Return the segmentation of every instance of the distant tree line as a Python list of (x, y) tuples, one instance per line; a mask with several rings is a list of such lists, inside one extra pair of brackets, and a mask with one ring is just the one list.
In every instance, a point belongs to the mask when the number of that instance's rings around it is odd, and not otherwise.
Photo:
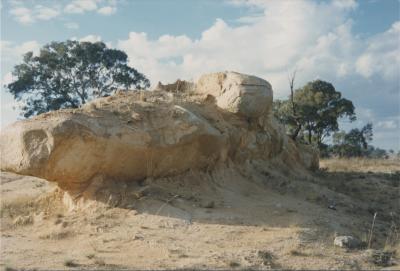
[(352, 129), (348, 132), (341, 131), (333, 133), (332, 140), (333, 144), (329, 145), (325, 143), (321, 149), (321, 155), (324, 156), (349, 157), (357, 157), (380, 158), (387, 158), (391, 155), (394, 155), (394, 151), (390, 149), (389, 154), (386, 150), (372, 146), (370, 143), (373, 137), (372, 123), (369, 123), (360, 129), (356, 128)]
[[(273, 106), (273, 112), (278, 121), (285, 125), (288, 134), (293, 140), (307, 144), (311, 144), (318, 148), (322, 157), (361, 157), (384, 158), (395, 154), (392, 150), (388, 152), (380, 148), (376, 148), (370, 144), (373, 138), (373, 127), (371, 122), (360, 128), (354, 128), (347, 132), (339, 130), (339, 119), (347, 118), (351, 122), (356, 120), (355, 108), (351, 100), (343, 98), (341, 92), (337, 91), (331, 83), (320, 80), (311, 81), (301, 88), (294, 89), (294, 83), (296, 74), (295, 72), (289, 77), (290, 95), (287, 100), (275, 100)], [(330, 144), (326, 143), (329, 140)]]

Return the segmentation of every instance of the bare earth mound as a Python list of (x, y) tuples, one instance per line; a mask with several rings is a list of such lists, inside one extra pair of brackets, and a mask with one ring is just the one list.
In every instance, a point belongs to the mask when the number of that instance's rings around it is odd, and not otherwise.
[[(217, 268), (240, 268), (375, 269), (379, 266), (396, 267), (396, 248), (399, 236), (398, 225), (399, 166), (397, 161), (390, 172), (380, 173), (318, 171), (318, 154), (309, 147), (296, 144), (286, 136), (284, 130), (271, 115), (272, 89), (269, 83), (259, 78), (231, 72), (204, 75), (196, 85), (181, 83), (170, 86), (160, 84), (159, 90), (148, 92), (121, 92), (109, 97), (98, 99), (78, 109), (56, 111), (13, 124), (2, 132), (0, 144), (2, 172), (1, 238), (1, 264), (6, 267), (50, 269), (75, 268), (99, 269), (190, 268), (202, 269)], [(333, 246), (334, 236), (348, 236), (360, 239), (360, 247), (350, 250)], [(377, 250), (365, 250), (374, 213), (378, 213), (369, 246)], [(379, 261), (382, 255), (390, 260)], [(388, 254), (380, 254), (383, 247)], [(26, 177), (14, 173), (42, 178)]]

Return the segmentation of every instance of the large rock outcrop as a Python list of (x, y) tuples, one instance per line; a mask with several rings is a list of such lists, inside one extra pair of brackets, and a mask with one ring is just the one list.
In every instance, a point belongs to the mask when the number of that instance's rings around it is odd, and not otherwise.
[[(56, 182), (63, 188), (70, 191), (82, 191), (98, 176), (118, 180), (139, 180), (149, 177), (167, 176), (176, 175), (188, 170), (212, 169), (216, 164), (230, 162), (241, 164), (254, 160), (266, 163), (271, 160), (278, 160), (290, 167), (315, 168), (318, 163), (318, 158), (311, 149), (298, 146), (287, 137), (284, 130), (269, 113), (272, 101), (272, 90), (268, 82), (255, 77), (228, 72), (203, 76), (199, 81), (194, 91), (173, 93), (165, 91), (136, 91), (120, 92), (112, 96), (95, 100), (77, 109), (61, 110), (40, 115), (31, 119), (17, 122), (3, 130), (0, 135), (1, 169), (21, 174), (35, 176)], [(216, 98), (210, 100), (210, 95)]]

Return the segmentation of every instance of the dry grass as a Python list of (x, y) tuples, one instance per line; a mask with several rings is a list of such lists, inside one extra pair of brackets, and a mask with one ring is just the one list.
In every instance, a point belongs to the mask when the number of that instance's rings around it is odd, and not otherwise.
[(10, 200), (2, 200), (0, 204), (0, 217), (7, 217), (14, 218), (20, 216), (24, 216), (29, 215), (38, 211), (51, 212), (56, 213), (63, 209), (63, 207), (60, 203), (60, 195), (62, 195), (59, 191), (55, 191), (57, 192), (42, 195), (38, 197), (34, 196), (32, 197), (28, 196)]
[(74, 236), (74, 234), (72, 231), (66, 230), (59, 230), (50, 233), (39, 236), (40, 239), (60, 240), (68, 238)]
[(33, 221), (33, 217), (32, 215), (28, 215), (26, 216), (19, 216), (13, 221), (13, 225), (16, 226), (23, 226), (31, 224), (35, 221)]
[(332, 158), (328, 159), (320, 159), (320, 168), (324, 168), (331, 172), (363, 172), (386, 173), (391, 173), (400, 172), (400, 159), (381, 159), (359, 158)]
[(54, 200), (60, 196), (56, 193), (51, 193), (47, 194), (44, 194), (40, 196), (26, 196), (15, 198), (2, 199), (0, 203), (0, 217), (3, 223), (2, 225), (3, 229), (13, 228), (23, 226), (32, 225), (37, 219), (42, 221), (43, 217), (48, 217), (48, 215), (61, 210), (64, 207), (61, 205), (59, 200)]
[[(330, 175), (335, 178), (335, 182), (329, 182), (330, 188), (334, 187), (335, 190), (367, 203), (370, 207), (367, 209), (371, 216), (369, 230), (365, 229), (365, 235), (362, 239), (368, 248), (375, 248), (390, 253), (383, 256), (387, 258), (389, 254), (399, 250), (400, 246), (400, 227), (398, 213), (398, 200), (400, 181), (400, 159), (378, 159), (356, 158), (348, 158), (346, 159), (324, 159), (320, 161), (320, 166), (328, 172), (324, 175), (325, 177)], [(379, 265), (385, 261), (378, 259), (374, 258), (374, 262)], [(376, 223), (380, 224), (381, 228), (376, 228)]]
[[(68, 212), (57, 209), (57, 201), (50, 199), (32, 205), (33, 212), (26, 212), (26, 216), (39, 211), (46, 212), (47, 218), (24, 229), (9, 230), (10, 250), (17, 252), (7, 254), (11, 265), (25, 268), (33, 263), (33, 267), (46, 265), (47, 269), (75, 268), (108, 269), (120, 269), (126, 266), (130, 268), (170, 269), (205, 262), (208, 269), (245, 269), (292, 268), (301, 269), (311, 265), (317, 269), (351, 268), (364, 269), (387, 262), (396, 250), (399, 254), (399, 224), (394, 213), (392, 218), (387, 214), (392, 211), (398, 187), (392, 186), (388, 174), (370, 174), (346, 172), (338, 167), (338, 172), (323, 172), (314, 179), (298, 182), (299, 196), (295, 201), (292, 194), (282, 195), (263, 188), (259, 183), (245, 182), (243, 178), (227, 176), (229, 189), (224, 192), (224, 187), (215, 180), (219, 175), (214, 175), (208, 179), (202, 177), (189, 182), (196, 173), (192, 172), (184, 176), (184, 180), (171, 178), (152, 181), (146, 198), (136, 205), (136, 200), (144, 196), (141, 190), (147, 185), (147, 181), (137, 185), (117, 186), (118, 189), (139, 191), (137, 197), (130, 198), (129, 204), (135, 203), (133, 207), (121, 208), (97, 207)], [(333, 232), (339, 224), (339, 234), (350, 234), (360, 238), (365, 231), (364, 241), (368, 242), (368, 229), (372, 227), (373, 213), (367, 212), (369, 201), (373, 212), (379, 211), (373, 231), (373, 249), (389, 253), (373, 253), (370, 261), (366, 262), (363, 250), (348, 253), (333, 246)], [(21, 215), (24, 206), (29, 206), (30, 200), (9, 204), (7, 208), (11, 213)], [(338, 211), (327, 209), (331, 202), (317, 199), (324, 193), (328, 199), (338, 197)], [(34, 244), (34, 258), (25, 259), (17, 256), (26, 249), (26, 245)], [(73, 247), (78, 258), (71, 258), (62, 251), (63, 246)], [(146, 163), (148, 173), (154, 173), (153, 155), (149, 153)], [(171, 203), (170, 211), (161, 212), (159, 208), (165, 206), (162, 202)], [(186, 222), (186, 209), (189, 215), (196, 214), (191, 225)], [(343, 257), (343, 266), (337, 263), (339, 257)], [(16, 234), (21, 232), (27, 237), (21, 238)], [(356, 259), (361, 266), (352, 263), (352, 259)], [(247, 193), (247, 197), (241, 198), (243, 190)], [(357, 187), (359, 192), (352, 192), (352, 187)], [(303, 200), (308, 196), (312, 202)], [(201, 205), (213, 209), (203, 209)], [(249, 209), (254, 213), (248, 216)], [(138, 208), (134, 212), (129, 208)], [(386, 164), (387, 160), (378, 161)]]
[(293, 256), (298, 256), (302, 257), (309, 256), (307, 253), (303, 253), (305, 252), (297, 249), (291, 249), (290, 251), (290, 255)]
[(14, 218), (22, 216), (27, 216), (31, 213), (36, 209), (36, 199), (31, 197), (26, 197), (22, 198), (19, 198), (15, 200), (9, 201), (2, 201), (0, 207), (0, 217), (4, 218), (5, 217), (7, 216), (11, 218)]

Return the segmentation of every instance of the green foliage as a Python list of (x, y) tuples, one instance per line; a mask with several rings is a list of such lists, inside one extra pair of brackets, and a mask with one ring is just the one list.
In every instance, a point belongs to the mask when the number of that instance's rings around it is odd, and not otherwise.
[(331, 151), (333, 155), (343, 157), (368, 156), (368, 151), (372, 148), (368, 144), (372, 139), (373, 134), (372, 129), (372, 125), (373, 124), (369, 123), (361, 129), (356, 128), (351, 130), (347, 133), (343, 131), (336, 133), (332, 136), (333, 144)]
[[(348, 117), (351, 121), (355, 120), (354, 106), (352, 102), (342, 97), (341, 93), (335, 90), (332, 84), (321, 80), (317, 80), (308, 83), (303, 87), (295, 91), (293, 97), (293, 105), (290, 100), (282, 101), (276, 101), (274, 104), (274, 114), (281, 123), (285, 124), (288, 131), (295, 140), (297, 135), (295, 131), (300, 130), (301, 140), (305, 140), (310, 144), (315, 144), (321, 148), (323, 140), (333, 132), (338, 131), (339, 127), (338, 123), (338, 119), (344, 117)], [(295, 115), (293, 108), (297, 109)]]
[(303, 141), (303, 137), (299, 138), (297, 137), (299, 132), (301, 132), (302, 124), (301, 120), (302, 120), (301, 116), (295, 115), (293, 111), (293, 105), (290, 100), (275, 100), (273, 103), (273, 112), (275, 117), (280, 123), (284, 124), (287, 132), (289, 136), (295, 140), (302, 141)]
[[(293, 91), (293, 78), (290, 85), (292, 92), (288, 100), (275, 100), (273, 106), (273, 112), (278, 121), (285, 125), (288, 134), (295, 140), (318, 146), (321, 157), (337, 156), (340, 157), (356, 157), (387, 158), (388, 154), (385, 150), (369, 145), (373, 138), (372, 124), (369, 123), (360, 129), (352, 129), (347, 133), (343, 131), (338, 132), (339, 128), (338, 121), (340, 118), (347, 117), (351, 122), (356, 119), (354, 110), (354, 106), (352, 102), (342, 97), (340, 92), (336, 91), (332, 84), (319, 80), (313, 81), (308, 83), (302, 88)], [(333, 145), (324, 144), (324, 139), (332, 135)], [(395, 154), (392, 150), (391, 155)], [(396, 155), (400, 156), (400, 152)]]
[(366, 152), (365, 156), (369, 157), (370, 158), (387, 158), (389, 157), (387, 151), (383, 149), (378, 148), (373, 146), (368, 146), (367, 152)]
[(381, 158), (387, 158), (388, 156), (387, 152), (383, 149), (377, 148), (368, 144), (372, 141), (373, 133), (372, 128), (372, 124), (368, 123), (361, 129), (356, 128), (351, 130), (347, 133), (341, 131), (336, 133), (332, 135), (333, 144), (328, 151), (329, 155), (332, 155), (340, 157), (358, 157)]
[(297, 105), (297, 112), (301, 117), (301, 121), (305, 131), (307, 131), (308, 141), (309, 144), (313, 143), (313, 136), (317, 144), (320, 145), (324, 137), (328, 136), (333, 132), (338, 130), (338, 119), (342, 117), (348, 117), (351, 121), (355, 120), (354, 106), (352, 102), (341, 97), (341, 93), (335, 90), (332, 84), (320, 80), (316, 80), (307, 84), (302, 88), (296, 91), (294, 95), (294, 99)]
[(88, 42), (68, 41), (62, 42), (53, 42), (44, 46), (37, 57), (31, 52), (25, 53), (22, 64), (14, 66), (13, 76), (17, 79), (5, 86), (16, 100), (24, 102), (23, 116), (28, 117), (49, 111), (64, 108), (76, 108), (93, 98), (104, 96), (117, 89), (127, 89), (133, 87), (139, 89), (150, 87), (149, 80), (142, 74), (127, 65), (127, 56), (123, 51), (107, 48), (105, 44), (101, 42), (92, 43)]
[(280, 123), (285, 124), (288, 133), (291, 134), (293, 129), (294, 129), (295, 123), (292, 108), (289, 101), (287, 100), (275, 100), (273, 103), (273, 112), (275, 117)]

